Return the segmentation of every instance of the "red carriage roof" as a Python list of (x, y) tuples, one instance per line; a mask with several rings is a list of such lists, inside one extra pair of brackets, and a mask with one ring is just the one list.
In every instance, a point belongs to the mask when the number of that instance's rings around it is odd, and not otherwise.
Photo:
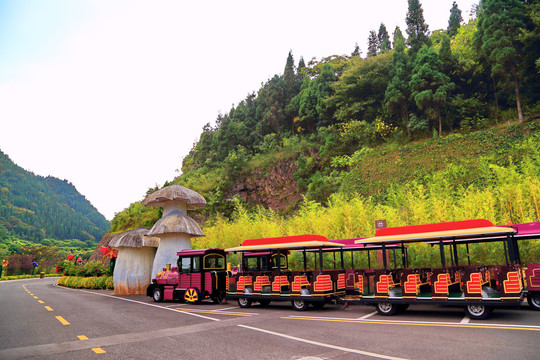
[(397, 227), (377, 229), (375, 236), (386, 236), (401, 235), (432, 232), (448, 231), (479, 228), (488, 227), (493, 227), (494, 225), (491, 221), (484, 219), (477, 219), (473, 220), (470, 220), (438, 223)]
[(280, 249), (298, 249), (307, 248), (330, 247), (341, 246), (335, 243), (331, 243), (326, 237), (319, 235), (298, 235), (296, 236), (289, 236), (268, 238), (252, 239), (245, 240), (242, 245), (237, 247), (226, 249), (226, 251), (246, 251)]

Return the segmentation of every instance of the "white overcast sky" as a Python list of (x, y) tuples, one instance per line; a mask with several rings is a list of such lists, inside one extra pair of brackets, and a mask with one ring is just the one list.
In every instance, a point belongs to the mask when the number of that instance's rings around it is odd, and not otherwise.
[[(404, 31), (408, 0), (304, 1), (289, 0), (257, 1), (196, 1), (0, 0), (0, 149), (20, 166), (39, 175), (69, 180), (108, 220), (131, 203), (142, 199), (147, 189), (173, 179), (204, 125), (215, 121), (218, 113), (225, 113), (275, 74), (282, 74), (289, 50), (293, 51), (295, 64), (302, 55), (307, 63), (312, 57), (320, 58), (335, 54), (351, 54), (357, 41), (365, 57), (369, 30), (377, 30), (383, 21), (391, 35), (397, 25)], [(421, 0), (429, 30), (446, 29), (453, 0)], [(478, 0), (456, 0), (467, 21), (471, 7)]]

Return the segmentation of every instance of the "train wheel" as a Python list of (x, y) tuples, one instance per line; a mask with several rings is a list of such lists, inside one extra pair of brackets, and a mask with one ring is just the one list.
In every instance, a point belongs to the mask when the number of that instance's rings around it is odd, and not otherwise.
[(311, 305), (316, 309), (322, 309), (324, 307), (325, 303), (322, 301), (318, 302), (311, 302)]
[(540, 311), (540, 294), (536, 293), (529, 293), (527, 297), (527, 301), (530, 307), (535, 310)]
[(188, 288), (184, 294), (184, 300), (187, 302), (192, 303), (196, 303), (200, 302), (201, 298), (198, 289), (194, 288)]
[(486, 305), (469, 305), (465, 307), (465, 311), (467, 315), (470, 319), (481, 320), (485, 319), (490, 315), (493, 310), (493, 308), (485, 306)]
[(308, 306), (308, 302), (307, 302), (303, 300), (292, 300), (291, 302), (293, 309), (299, 311), (303, 311), (307, 310)]
[(268, 306), (269, 305), (271, 301), (269, 300), (259, 300), (260, 305), (264, 307)]
[(162, 302), (163, 300), (163, 290), (158, 286), (154, 288), (153, 293), (153, 300), (156, 302)]
[(389, 316), (396, 314), (399, 310), (399, 304), (381, 302), (376, 304), (376, 309), (378, 313), (382, 315)]
[(240, 297), (239, 299), (238, 297), (238, 305), (242, 308), (250, 308), (252, 304), (252, 300), (244, 297)]
[(222, 293), (217, 295), (213, 297), (212, 296), (212, 301), (217, 304), (222, 304), (226, 303), (226, 297), (224, 293)]

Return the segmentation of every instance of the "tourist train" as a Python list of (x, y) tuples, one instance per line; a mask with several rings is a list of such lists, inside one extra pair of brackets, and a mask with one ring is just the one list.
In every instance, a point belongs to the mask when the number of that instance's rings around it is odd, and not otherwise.
[[(433, 304), (462, 307), (471, 319), (486, 319), (495, 307), (520, 306), (526, 298), (531, 308), (540, 311), (540, 264), (522, 265), (519, 250), (519, 240), (540, 238), (540, 223), (494, 226), (489, 220), (473, 220), (379, 229), (372, 238), (331, 240), (319, 235), (305, 235), (245, 240), (240, 246), (226, 249), (179, 250), (177, 263), (173, 268), (169, 265), (152, 280), (146, 292), (157, 302), (165, 300), (183, 300), (194, 303), (207, 299), (220, 303), (226, 299), (237, 300), (240, 307), (246, 308), (257, 302), (263, 306), (275, 301), (289, 301), (295, 310), (302, 311), (309, 307), (320, 308), (329, 303), (374, 305), (380, 315), (394, 315), (414, 304)], [(488, 246), (501, 242), (504, 253), (504, 264), (471, 265), (469, 244), (484, 243)], [(436, 252), (439, 259), (431, 267), (413, 268), (409, 267), (408, 248), (413, 243), (427, 243), (429, 249)], [(289, 269), (289, 256), (296, 251), (294, 270)], [(460, 259), (458, 248), (466, 247), (466, 259)], [(232, 268), (227, 263), (227, 256), (239, 264)]]

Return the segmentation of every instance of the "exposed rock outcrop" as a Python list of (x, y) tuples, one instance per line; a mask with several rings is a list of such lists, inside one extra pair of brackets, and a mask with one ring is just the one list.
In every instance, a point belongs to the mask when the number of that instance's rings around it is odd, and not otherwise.
[(296, 159), (292, 159), (282, 160), (267, 168), (260, 167), (252, 170), (245, 175), (243, 179), (234, 184), (227, 198), (231, 198), (237, 195), (241, 197), (247, 202), (253, 204), (259, 204), (267, 208), (280, 211), (284, 211), (291, 207), (294, 207), (301, 199), (301, 195), (297, 185), (297, 182), (293, 175), (296, 171)]

